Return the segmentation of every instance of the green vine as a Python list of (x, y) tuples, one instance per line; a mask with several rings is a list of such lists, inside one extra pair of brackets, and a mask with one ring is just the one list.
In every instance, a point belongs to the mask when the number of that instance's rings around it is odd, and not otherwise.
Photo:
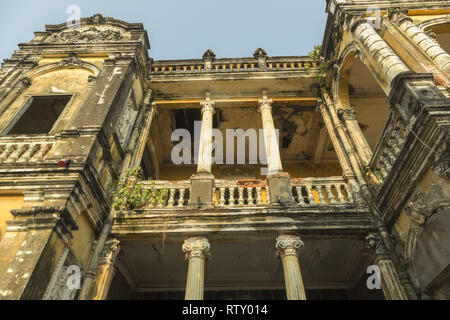
[[(320, 45), (316, 45), (312, 51), (307, 55), (311, 58), (312, 58), (318, 69), (318, 77), (320, 88), (326, 88), (326, 79), (328, 72), (332, 67), (333, 64), (331, 60), (324, 60), (322, 56), (321, 55), (321, 51), (322, 47)], [(311, 63), (305, 63), (305, 66), (308, 71), (311, 67)]]
[(131, 210), (141, 208), (149, 204), (156, 206), (160, 204), (162, 205), (166, 203), (168, 196), (168, 189), (155, 189), (155, 183), (153, 182), (150, 189), (144, 188), (142, 182), (143, 172), (142, 168), (138, 167), (136, 168), (127, 170), (123, 178), (118, 181), (113, 182), (112, 188), (113, 208), (116, 210)]

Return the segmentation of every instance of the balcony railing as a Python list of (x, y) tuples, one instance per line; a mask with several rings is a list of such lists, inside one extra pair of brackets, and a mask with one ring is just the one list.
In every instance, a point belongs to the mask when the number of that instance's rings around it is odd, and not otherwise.
[(316, 63), (308, 57), (270, 57), (265, 61), (265, 66), (261, 67), (256, 58), (217, 59), (209, 66), (205, 64), (203, 60), (188, 60), (166, 61), (156, 61), (151, 65), (152, 73), (157, 74), (187, 74), (211, 72), (238, 72), (257, 71), (261, 70), (268, 71), (300, 71), (298, 70), (304, 71), (316, 67)]
[(370, 168), (380, 183), (382, 184), (391, 171), (391, 170), (401, 151), (406, 141), (406, 123), (397, 112), (393, 111), (390, 116), (380, 139), (373, 154), (370, 164)]
[(342, 177), (327, 177), (325, 178), (314, 178), (292, 179), (292, 194), (296, 203), (302, 206), (315, 206), (324, 205), (347, 204), (353, 202), (353, 198), (346, 183)]
[[(353, 203), (353, 198), (349, 189), (346, 183), (342, 177), (327, 177), (325, 178), (295, 178), (291, 180), (292, 193), (295, 203), (302, 207), (315, 206), (345, 205)], [(268, 206), (270, 202), (268, 186), (264, 180), (228, 180), (216, 179), (214, 189), (214, 197), (213, 201), (216, 208), (248, 207), (263, 207)], [(149, 205), (143, 210), (160, 208), (171, 209), (181, 209), (186, 207), (190, 198), (190, 187), (191, 185), (189, 180), (181, 181), (144, 181), (144, 187), (149, 189), (153, 187), (157, 189), (168, 189), (167, 199), (162, 203)]]
[(190, 198), (190, 180), (176, 181), (160, 181), (162, 180), (152, 181), (148, 180), (144, 182), (144, 187), (150, 189), (153, 185), (155, 189), (167, 189), (168, 191), (167, 199), (164, 203), (160, 203), (155, 205), (148, 205), (148, 208), (156, 207), (159, 208), (167, 207), (168, 208), (182, 208), (186, 206)]
[(7, 164), (33, 163), (42, 162), (49, 151), (54, 145), (55, 138), (51, 136), (19, 136), (11, 136), (9, 137), (0, 137), (0, 165)]
[(259, 180), (221, 180), (217, 179), (215, 182), (215, 191), (214, 195), (215, 205), (220, 207), (249, 206), (257, 206), (266, 205), (269, 203), (268, 194), (268, 188), (265, 183), (265, 181)]

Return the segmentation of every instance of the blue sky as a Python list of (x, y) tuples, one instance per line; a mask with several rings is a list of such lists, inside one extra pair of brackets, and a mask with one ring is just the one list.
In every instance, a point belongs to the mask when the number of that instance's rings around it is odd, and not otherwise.
[(263, 47), (270, 56), (297, 55), (306, 55), (317, 44), (321, 44), (326, 21), (325, 0), (208, 0), (128, 0), (124, 1), (108, 0), (47, 0), (43, 1), (29, 0), (20, 0), (10, 1), (0, 0), (0, 61), (11, 56), (14, 50), (18, 49), (17, 44), (31, 40), (34, 31), (44, 31), (44, 24), (56, 24), (66, 21), (70, 14), (66, 12), (69, 5), (79, 5), (82, 17), (87, 17), (97, 13), (129, 22), (142, 22), (148, 33), (151, 45), (150, 56), (157, 60), (200, 58), (206, 49), (210, 48), (215, 52), (217, 57), (251, 57), (256, 48)]

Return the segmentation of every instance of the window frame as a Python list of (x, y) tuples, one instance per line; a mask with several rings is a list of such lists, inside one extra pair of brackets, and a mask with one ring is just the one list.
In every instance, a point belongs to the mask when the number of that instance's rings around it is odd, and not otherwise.
[[(74, 100), (76, 96), (76, 93), (56, 93), (54, 94), (28, 94), (24, 96), (26, 100), (12, 118), (1, 134), (3, 136), (11, 136), (34, 135), (50, 135), (54, 134), (58, 127), (63, 117), (68, 111)], [(14, 134), (8, 135), (9, 131), (12, 129), (25, 113), (31, 105), (36, 97), (55, 97), (57, 96), (66, 96), (70, 97), (62, 112), (61, 113), (53, 124), (53, 125), (49, 132), (45, 133), (37, 134)]]

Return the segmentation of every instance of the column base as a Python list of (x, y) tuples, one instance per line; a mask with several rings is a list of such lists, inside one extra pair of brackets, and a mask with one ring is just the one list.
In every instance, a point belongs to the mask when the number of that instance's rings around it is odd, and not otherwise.
[(209, 173), (197, 173), (191, 177), (190, 199), (188, 203), (188, 207), (199, 207), (203, 208), (214, 207), (214, 201), (213, 197), (214, 193), (214, 182), (215, 178), (213, 174)]
[(289, 205), (295, 203), (292, 194), (289, 174), (284, 172), (279, 172), (279, 173), (268, 175), (266, 179), (267, 183), (269, 187), (270, 205)]

